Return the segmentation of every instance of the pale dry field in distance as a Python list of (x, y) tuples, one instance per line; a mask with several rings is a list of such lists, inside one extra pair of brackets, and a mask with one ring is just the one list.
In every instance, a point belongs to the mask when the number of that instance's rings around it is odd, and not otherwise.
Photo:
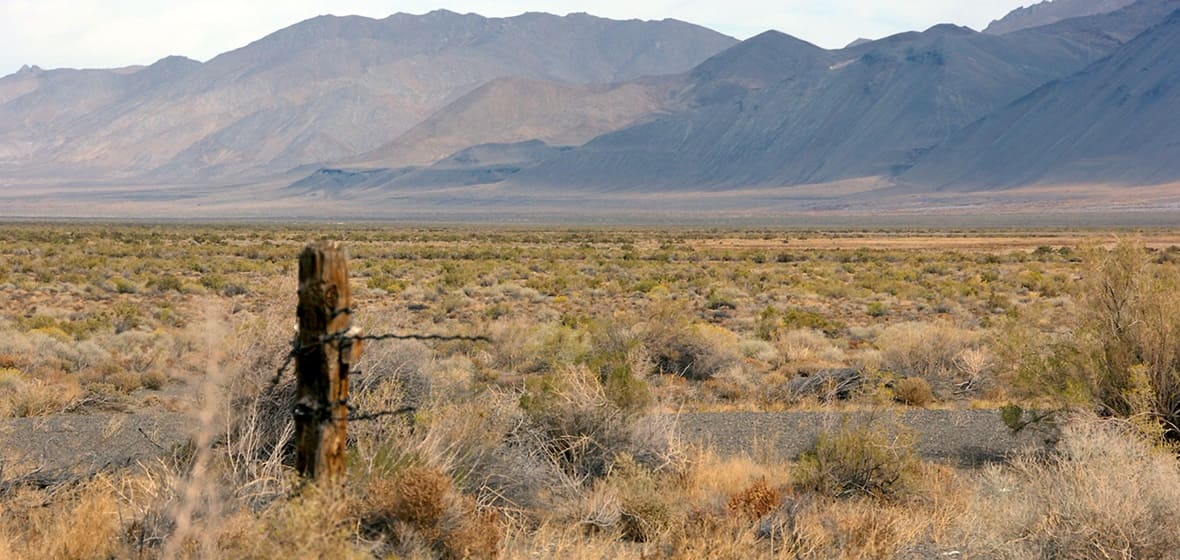
[[(1180, 231), (853, 231), (223, 225), (0, 224), (0, 442), (39, 437), (62, 419), (91, 418), (112, 433), (141, 418), (178, 418), (191, 434), (178, 441), (147, 440), (160, 451), (151, 459), (73, 470), (11, 447), (0, 454), (0, 558), (308, 557), (503, 558), (1176, 558), (1180, 549), (1180, 475), (1174, 445), (1180, 406)], [(486, 336), (492, 341), (390, 341), (369, 343), (352, 384), (353, 402), (362, 413), (414, 406), (414, 412), (350, 425), (349, 476), (344, 488), (301, 485), (290, 458), (292, 373), (270, 383), (291, 345), (298, 254), (310, 240), (339, 239), (349, 254), (356, 322), (367, 332)], [(908, 410), (995, 411), (1014, 427), (1049, 411), (1053, 422), (1034, 425), (1049, 446), (984, 465), (966, 466), (922, 457), (913, 446), (922, 428), (896, 422)], [(795, 458), (758, 446), (727, 455), (679, 436), (678, 414), (778, 412), (870, 413), (871, 422), (841, 422)]]

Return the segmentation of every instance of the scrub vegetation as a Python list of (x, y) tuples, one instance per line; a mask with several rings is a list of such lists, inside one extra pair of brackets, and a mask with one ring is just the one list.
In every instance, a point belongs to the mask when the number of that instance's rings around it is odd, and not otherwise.
[[(38, 425), (75, 417), (112, 426), (144, 416), (182, 416), (193, 433), (180, 441), (153, 441), (157, 458), (75, 472), (6, 450), (0, 461), (0, 558), (302, 557), (347, 558), (1176, 558), (1180, 549), (1180, 465), (1175, 458), (1180, 418), (1180, 236), (1166, 230), (1132, 235), (1095, 232), (1006, 232), (557, 229), (9, 224), (0, 229), (0, 437), (38, 437)], [(291, 344), (297, 254), (309, 240), (341, 239), (349, 254), (356, 322), (368, 333), (486, 335), (491, 341), (369, 343), (350, 385), (359, 413), (413, 407), (410, 413), (351, 423), (346, 485), (304, 485), (292, 474), (291, 372), (271, 383)], [(756, 448), (731, 457), (681, 435), (678, 413), (764, 411), (873, 412), (871, 422), (843, 422), (795, 458)], [(1040, 430), (1047, 444), (984, 466), (966, 466), (923, 456), (920, 427), (897, 424), (895, 413), (915, 408), (992, 409), (1016, 430)]]

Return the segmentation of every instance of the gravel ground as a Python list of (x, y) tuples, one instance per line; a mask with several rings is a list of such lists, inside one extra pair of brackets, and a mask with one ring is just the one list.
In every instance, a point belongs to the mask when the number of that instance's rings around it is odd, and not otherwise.
[(79, 476), (84, 477), (109, 469), (133, 465), (169, 455), (180, 445), (187, 441), (192, 419), (178, 414), (63, 414), (37, 418), (19, 418), (0, 421), (0, 468), (28, 482), (45, 485)]
[[(885, 426), (900, 424), (917, 431), (919, 452), (923, 458), (969, 467), (1003, 460), (1014, 452), (1042, 444), (1034, 433), (1013, 436), (1003, 425), (996, 410), (913, 410), (902, 412), (731, 412), (679, 414), (680, 435), (688, 442), (712, 446), (721, 456), (757, 456), (793, 460), (810, 447), (821, 432), (839, 428), (844, 423), (880, 422)], [(24, 480), (43, 484), (165, 457), (188, 440), (192, 419), (178, 414), (64, 414), (41, 418), (0, 420), (0, 472), (9, 476), (34, 472)]]
[(886, 426), (895, 422), (916, 431), (918, 451), (923, 458), (969, 467), (1003, 460), (1016, 451), (1043, 445), (1035, 433), (1012, 434), (1003, 424), (998, 410), (912, 410), (901, 412), (781, 412), (775, 413), (743, 412), (693, 413), (678, 416), (682, 437), (689, 442), (710, 445), (722, 456), (771, 456), (792, 461), (812, 445), (821, 432), (837, 429), (845, 422), (855, 425), (865, 422), (879, 422)]

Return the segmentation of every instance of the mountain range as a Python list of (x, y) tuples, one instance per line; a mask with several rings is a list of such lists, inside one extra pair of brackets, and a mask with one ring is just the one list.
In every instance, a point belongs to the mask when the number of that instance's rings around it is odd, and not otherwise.
[(328, 208), (342, 216), (383, 216), (418, 210), (575, 212), (580, 211), (784, 212), (971, 211), (1060, 209), (1103, 210), (1114, 199), (1126, 208), (1180, 208), (1180, 0), (1056, 0), (1013, 11), (981, 32), (947, 24), (829, 50), (772, 30), (743, 41), (679, 21), (613, 21), (586, 15), (492, 18), (441, 11), (381, 19), (325, 16), (306, 21), (204, 63), (172, 56), (149, 66), (106, 70), (43, 70), (32, 66), (0, 79), (0, 200), (15, 213), (73, 213), (102, 206), (107, 214), (270, 215)]
[(532, 13), (502, 20), (438, 11), (420, 16), (397, 14), (385, 19), (325, 16), (302, 22), (202, 64), (179, 57), (169, 57), (135, 71), (52, 70), (29, 68), (0, 80), (0, 168), (7, 173), (94, 175), (122, 179), (147, 175), (158, 179), (239, 178), (284, 171), (301, 165), (342, 159), (377, 149), (406, 132), (443, 107), (491, 81), (509, 77), (566, 85), (617, 83), (649, 75), (684, 71), (737, 41), (707, 29), (672, 20), (658, 22), (614, 21), (578, 14), (562, 17)]

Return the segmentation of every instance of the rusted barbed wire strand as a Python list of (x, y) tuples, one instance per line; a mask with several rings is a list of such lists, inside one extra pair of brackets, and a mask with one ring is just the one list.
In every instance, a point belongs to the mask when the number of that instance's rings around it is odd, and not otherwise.
[(367, 421), (376, 420), (385, 417), (392, 416), (396, 416), (404, 414), (410, 414), (416, 412), (418, 408), (411, 406), (406, 406), (398, 409), (360, 414), (355, 414), (356, 410), (352, 407), (349, 408), (352, 413), (347, 419), (351, 422)]
[(306, 404), (300, 404), (295, 406), (294, 412), (296, 416), (305, 415), (337, 420), (333, 415), (334, 406), (344, 405), (350, 413), (346, 418), (350, 422), (369, 421), (391, 416), (395, 416), (417, 412), (417, 406), (404, 406), (397, 409), (365, 413), (358, 413), (358, 408), (344, 400), (324, 406), (310, 406)]
[[(280, 383), (283, 374), (298, 356), (309, 353), (325, 344), (358, 341), (368, 341), (377, 342), (393, 340), (438, 341), (492, 342), (490, 338), (485, 336), (404, 334), (383, 334), (371, 335), (355, 334), (352, 325), (342, 330), (323, 337), (314, 344), (304, 347), (300, 345), (298, 335), (293, 338), (290, 350), (277, 370), (270, 384), (271, 391)], [(354, 406), (345, 401), (340, 403), (346, 406), (349, 412), (348, 421), (369, 421), (387, 417), (416, 412), (416, 407), (408, 406), (399, 409), (359, 414)], [(302, 414), (331, 414), (331, 406), (318, 410), (303, 410)], [(351, 309), (345, 308), (333, 312), (331, 319), (346, 314), (351, 314)], [(301, 410), (296, 410), (296, 415), (300, 414)]]
[(373, 341), (377, 342), (392, 340), (441, 341), (492, 342), (491, 338), (484, 336), (438, 335), (402, 334), (358, 335), (348, 334), (352, 329), (351, 328), (323, 337), (318, 343), (301, 348), (297, 336), (291, 343), (292, 349), (284, 358), (282, 364), (278, 367), (270, 385), (271, 390), (278, 385), (284, 372), (290, 367), (296, 357), (312, 352), (316, 347), (333, 342), (352, 341)]

